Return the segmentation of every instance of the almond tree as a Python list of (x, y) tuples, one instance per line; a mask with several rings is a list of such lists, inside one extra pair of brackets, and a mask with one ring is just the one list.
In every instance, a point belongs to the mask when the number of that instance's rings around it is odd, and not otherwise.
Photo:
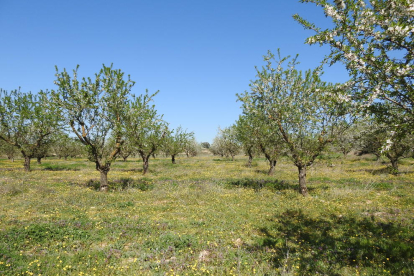
[(188, 133), (180, 126), (175, 130), (171, 130), (173, 131), (169, 132), (165, 139), (164, 143), (163, 148), (166, 153), (171, 156), (172, 164), (176, 164), (175, 158), (177, 154), (178, 154), (185, 151), (186, 146), (193, 138), (194, 140), (194, 133), (192, 132)]
[(260, 122), (259, 120), (257, 126), (253, 133), (257, 138), (258, 147), (264, 155), (267, 160), (268, 160), (269, 164), (269, 168), (268, 175), (273, 175), (275, 170), (276, 165), (278, 160), (285, 152), (285, 145), (279, 132), (272, 124), (272, 121), (263, 118)]
[(391, 126), (406, 127), (413, 129), (414, 111), (414, 90), (413, 86), (414, 78), (414, 2), (405, 0), (337, 0), (333, 1), (323, 0), (300, 0), (304, 3), (312, 3), (323, 8), (326, 16), (332, 20), (333, 27), (321, 28), (297, 15), (293, 17), (306, 29), (312, 30), (315, 34), (307, 39), (308, 44), (330, 45), (330, 51), (325, 60), (331, 64), (340, 62), (345, 65), (352, 79), (344, 85), (352, 92), (346, 99), (351, 99), (360, 103), (361, 107), (365, 108), (377, 115), (389, 111), (389, 105), (394, 109)]
[[(123, 127), (125, 114), (128, 112), (128, 101), (130, 97), (130, 92), (135, 82), (130, 80), (129, 76), (124, 80), (124, 73), (119, 70), (112, 69), (112, 64), (109, 68), (104, 65), (98, 74), (96, 74), (94, 79), (88, 78), (84, 78), (80, 81), (77, 76), (78, 66), (73, 72), (71, 77), (65, 70), (61, 73), (56, 66), (56, 79), (55, 83), (59, 88), (54, 94), (54, 100), (62, 109), (66, 122), (82, 144), (86, 147), (89, 160), (95, 163), (96, 170), (100, 171), (100, 190), (104, 191), (108, 191), (108, 181), (107, 176), (111, 165), (115, 160), (119, 154), (123, 141)], [(111, 136), (115, 137), (115, 144), (111, 147), (107, 146), (108, 140)]]
[(391, 161), (390, 173), (396, 175), (399, 173), (399, 168), (398, 163), (400, 159), (412, 156), (413, 152), (412, 150), (413, 136), (409, 134), (401, 128), (391, 128), (386, 124), (378, 124), (376, 120), (372, 119), (364, 121), (364, 128), (361, 132), (358, 140), (360, 148), (363, 152), (375, 154), (378, 159), (382, 156), (384, 156)]
[[(248, 166), (250, 167), (253, 155), (262, 152), (269, 163), (269, 168), (268, 175), (273, 175), (276, 167), (277, 161), (284, 152), (284, 144), (277, 129), (274, 125), (271, 125), (272, 122), (263, 117), (260, 117), (260, 114), (256, 113), (250, 114), (243, 114), (236, 123), (237, 136), (239, 141), (240, 141), (245, 152), (249, 157)], [(247, 106), (245, 102), (243, 106)]]
[[(299, 192), (306, 197), (308, 193), (306, 182), (306, 170), (322, 152), (327, 144), (332, 142), (335, 136), (342, 131), (346, 125), (346, 110), (343, 104), (337, 103), (331, 95), (333, 87), (320, 80), (321, 69), (309, 70), (304, 73), (295, 69), (296, 58), (289, 61), (289, 57), (283, 58), (279, 56), (277, 60), (270, 51), (265, 58), (266, 65), (261, 70), (257, 69), (257, 79), (250, 84), (251, 90), (238, 98), (243, 102), (244, 114), (259, 114), (265, 120), (269, 121), (268, 125), (273, 125), (285, 144), (294, 163), (298, 169), (299, 183)], [(286, 68), (282, 66), (287, 62)], [(276, 62), (275, 67), (271, 62)]]
[(210, 152), (214, 155), (219, 155), (222, 157), (226, 156), (227, 157), (229, 156), (224, 144), (224, 140), (222, 136), (218, 134), (213, 140), (213, 142), (209, 148)]
[(14, 162), (14, 158), (15, 158), (17, 152), (17, 148), (1, 139), (0, 140), (0, 152), (6, 155), (8, 159), (12, 162)]
[(232, 157), (232, 161), (234, 161), (234, 157), (240, 152), (241, 146), (240, 142), (237, 138), (237, 132), (234, 124), (232, 126), (221, 129), (219, 127), (219, 135), (221, 139), (221, 146), (223, 147), (224, 153), (226, 156), (230, 156)]
[(252, 116), (244, 115), (239, 115), (239, 119), (236, 122), (235, 126), (237, 138), (237, 140), (241, 142), (241, 146), (244, 152), (248, 157), (247, 167), (251, 167), (254, 156), (258, 150), (258, 143), (256, 135), (253, 135), (255, 128), (254, 122)]
[(63, 157), (66, 161), (68, 157), (74, 157), (81, 154), (83, 152), (79, 149), (82, 149), (82, 145), (77, 137), (70, 137), (67, 133), (63, 132), (61, 132), (56, 136), (54, 145), (53, 146), (54, 153), (59, 157), (57, 158), (61, 158)]
[(192, 137), (192, 138), (188, 140), (184, 148), (184, 151), (187, 157), (192, 157), (197, 156), (197, 155), (201, 150), (201, 144), (200, 144), (196, 141), (195, 137)]
[(22, 154), (24, 158), (24, 167), (25, 171), (30, 171), (30, 160), (35, 157), (37, 152), (42, 148), (46, 148), (50, 146), (53, 134), (57, 132), (59, 128), (59, 111), (57, 107), (49, 101), (49, 91), (41, 91), (37, 94), (27, 93), (23, 93), (19, 90), (15, 90), (8, 92), (4, 90), (0, 90), (0, 139), (9, 144), (17, 148)]
[(167, 123), (161, 119), (163, 117), (158, 115), (154, 105), (151, 106), (149, 103), (158, 92), (155, 93), (149, 96), (148, 91), (143, 95), (138, 96), (140, 97), (135, 97), (129, 102), (128, 107), (129, 112), (125, 115), (125, 136), (129, 141), (134, 149), (138, 152), (142, 159), (143, 163), (143, 175), (147, 173), (149, 166), (149, 158), (156, 153), (163, 144), (166, 136), (169, 132)]
[(123, 159), (124, 162), (126, 162), (127, 158), (132, 155), (134, 155), (136, 151), (133, 145), (129, 139), (126, 139), (121, 148), (120, 155)]

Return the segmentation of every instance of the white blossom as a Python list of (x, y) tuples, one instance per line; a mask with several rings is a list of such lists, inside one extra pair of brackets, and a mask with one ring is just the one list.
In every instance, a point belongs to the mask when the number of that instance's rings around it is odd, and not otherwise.
[(325, 8), (325, 14), (330, 17), (334, 18), (334, 19), (339, 21), (342, 20), (342, 16), (335, 10), (335, 8), (329, 5), (328, 4)]

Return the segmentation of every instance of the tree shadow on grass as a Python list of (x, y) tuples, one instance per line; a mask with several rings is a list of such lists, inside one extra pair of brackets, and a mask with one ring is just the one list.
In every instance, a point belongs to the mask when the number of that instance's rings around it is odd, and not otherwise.
[(41, 169), (41, 170), (46, 171), (80, 171), (80, 169), (78, 168), (72, 167), (60, 166), (55, 165), (51, 166), (46, 166)]
[(273, 180), (259, 179), (252, 179), (245, 178), (241, 179), (230, 179), (226, 181), (226, 185), (230, 187), (236, 187), (251, 188), (255, 190), (259, 190), (263, 188), (268, 188), (275, 191), (288, 190), (297, 190), (297, 184), (293, 185), (293, 184), (282, 180), (272, 179)]
[(276, 267), (294, 267), (296, 272), (300, 275), (341, 275), (352, 272), (363, 271), (371, 275), (382, 275), (386, 270), (388, 275), (399, 275), (404, 272), (406, 276), (413, 272), (414, 242), (414, 234), (410, 228), (413, 221), (407, 225), (395, 222), (383, 222), (374, 217), (349, 217), (332, 215), (324, 217), (313, 218), (297, 210), (289, 210), (274, 217), (270, 227), (265, 227), (260, 229), (262, 236), (255, 245), (248, 250), (263, 250), (267, 252), (275, 252), (269, 261)]

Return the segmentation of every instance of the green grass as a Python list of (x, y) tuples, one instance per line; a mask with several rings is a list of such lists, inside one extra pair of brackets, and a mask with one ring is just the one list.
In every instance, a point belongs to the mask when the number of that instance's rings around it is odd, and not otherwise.
[(99, 176), (93, 164), (82, 159), (68, 160), (46, 159), (42, 165), (32, 164), (33, 172), (27, 173), (22, 170), (23, 160), (12, 162), (0, 159), (0, 275), (410, 275), (414, 275), (414, 219), (412, 213), (414, 206), (413, 186), (414, 180), (413, 159), (401, 161), (401, 174), (397, 176), (377, 172), (387, 165), (368, 158), (331, 159), (329, 163), (319, 162), (308, 170), (309, 197), (305, 198), (297, 194), (297, 169), (286, 160), (278, 162), (274, 176), (266, 175), (268, 168), (264, 159), (256, 159), (253, 168), (246, 168), (246, 157), (238, 156), (234, 162), (210, 156), (188, 158), (180, 157), (174, 166), (168, 158), (150, 159), (150, 172), (143, 177), (140, 160), (117, 161), (109, 173), (110, 193), (96, 192)]

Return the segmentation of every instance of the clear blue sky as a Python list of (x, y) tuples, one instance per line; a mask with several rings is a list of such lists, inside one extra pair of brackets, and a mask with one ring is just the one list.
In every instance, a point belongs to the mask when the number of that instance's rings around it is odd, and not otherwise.
[[(22, 91), (35, 91), (57, 89), (53, 83), (56, 64), (62, 71), (64, 67), (70, 72), (79, 64), (79, 75), (92, 77), (103, 65), (113, 64), (116, 69), (121, 69), (136, 82), (132, 93), (141, 94), (148, 88), (151, 93), (160, 90), (154, 102), (159, 112), (173, 129), (181, 125), (189, 131), (194, 131), (198, 142), (211, 142), (217, 133), (218, 127), (226, 127), (234, 123), (242, 111), (235, 95), (249, 89), (250, 80), (255, 79), (255, 67), (263, 64), (263, 57), (269, 49), (275, 53), (279, 47), (283, 56), (299, 54), (302, 69), (315, 68), (329, 48), (305, 45), (304, 40), (313, 33), (306, 31), (291, 18), (296, 12), (321, 26), (329, 24), (320, 7), (309, 4), (302, 4), (295, 0), (211, 0), (207, 1), (189, 0), (161, 1), (157, 0), (115, 1), (80, 0), (64, 1), (38, 0), (34, 1), (12, 0), (0, 0), (0, 88), (11, 90), (20, 87)], [(340, 66), (326, 69), (325, 81), (340, 82), (347, 80), (346, 71)]]

